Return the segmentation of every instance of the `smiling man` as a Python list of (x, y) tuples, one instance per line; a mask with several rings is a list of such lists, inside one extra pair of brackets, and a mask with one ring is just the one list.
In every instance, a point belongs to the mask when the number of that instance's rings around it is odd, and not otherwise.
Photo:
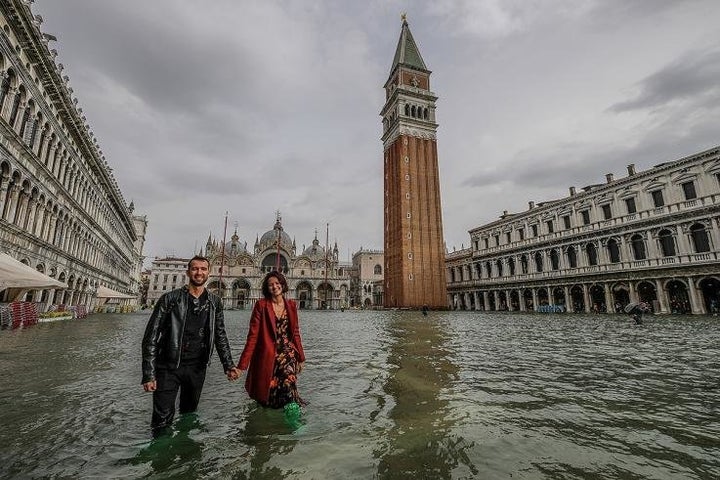
[(145, 392), (153, 392), (153, 409), (151, 425), (155, 437), (173, 422), (176, 398), (180, 394), (179, 414), (196, 412), (214, 345), (229, 381), (237, 379), (240, 374), (233, 362), (224, 324), (224, 317), (221, 299), (205, 288), (209, 273), (209, 259), (196, 255), (189, 261), (187, 272), (190, 284), (166, 293), (160, 297), (148, 322), (142, 344), (142, 384)]

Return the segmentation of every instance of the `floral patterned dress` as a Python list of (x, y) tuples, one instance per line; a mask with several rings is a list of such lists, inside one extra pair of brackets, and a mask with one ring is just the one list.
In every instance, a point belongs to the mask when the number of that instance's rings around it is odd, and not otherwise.
[(300, 397), (297, 388), (298, 361), (296, 355), (296, 351), (292, 343), (289, 338), (289, 324), (287, 313), (284, 311), (282, 316), (276, 319), (276, 331), (277, 331), (275, 364), (272, 378), (270, 384), (270, 391), (268, 401), (268, 405), (273, 408), (281, 408), (292, 402), (302, 405), (306, 404)]

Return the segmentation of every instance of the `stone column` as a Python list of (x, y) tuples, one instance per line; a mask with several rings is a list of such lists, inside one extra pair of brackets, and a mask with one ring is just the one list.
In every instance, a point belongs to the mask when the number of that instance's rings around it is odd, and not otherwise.
[(480, 310), (479, 301), (479, 297), (478, 292), (476, 289), (474, 292), (473, 290), (473, 295), (475, 310), (476, 311)]
[(8, 223), (13, 223), (13, 219), (15, 218), (15, 214), (18, 207), (19, 197), (20, 185), (16, 184), (12, 184), (9, 188), (9, 191), (7, 199), (7, 207), (5, 211), (4, 219), (8, 221)]
[(531, 290), (532, 294), (533, 306), (533, 311), (535, 311), (536, 312), (538, 308), (538, 304), (537, 289), (533, 287)]
[(590, 294), (590, 290), (587, 285), (588, 284), (582, 284), (583, 288), (584, 304), (585, 313), (590, 313), (592, 310), (592, 302)]
[(658, 244), (656, 236), (658, 232), (648, 231), (647, 234), (647, 240), (646, 244), (647, 248), (647, 259), (656, 259), (661, 256), (658, 248)]
[(485, 311), (489, 311), (489, 295), (487, 291), (483, 291), (483, 302), (484, 300), (483, 306), (483, 310)]
[(631, 281), (628, 282), (629, 286), (629, 298), (630, 302), (637, 303), (639, 302), (639, 298), (635, 287), (635, 283)]
[(519, 305), (519, 309), (521, 312), (525, 312), (526, 310), (525, 300), (522, 289), (518, 289)]
[(570, 287), (568, 286), (563, 286), (564, 295), (565, 307), (566, 312), (570, 312), (574, 310), (574, 308), (572, 305), (572, 299), (570, 295)]
[(697, 290), (696, 290), (694, 281), (691, 277), (687, 277), (688, 285), (689, 298), (691, 306), (691, 314), (707, 314), (704, 303), (699, 299)]
[(665, 314), (669, 313), (667, 295), (665, 290), (660, 279), (655, 280), (656, 289), (656, 293), (660, 309), (658, 313)]
[(498, 311), (500, 306), (499, 298), (499, 294), (497, 290), (493, 290), (493, 294), (495, 309), (495, 311)]
[(605, 283), (603, 286), (605, 297), (605, 301), (606, 313), (612, 311), (612, 307), (614, 303), (613, 301), (612, 294), (609, 284)]

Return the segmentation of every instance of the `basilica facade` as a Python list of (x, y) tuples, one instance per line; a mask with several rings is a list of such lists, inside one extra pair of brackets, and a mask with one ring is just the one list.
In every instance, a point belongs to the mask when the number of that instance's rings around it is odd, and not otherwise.
[(605, 182), (578, 189), (570, 187), (568, 197), (536, 204), (530, 201), (528, 210), (517, 213), (504, 212), (499, 220), (470, 229), (470, 248), (446, 254), (446, 268), (449, 306), (454, 309), (475, 310), (610, 312), (622, 311), (628, 303), (646, 302), (657, 313), (715, 314), (720, 312), (720, 148), (716, 147), (678, 160), (662, 163), (644, 171), (636, 171), (634, 164), (628, 165), (626, 177), (616, 179), (613, 174), (607, 174)]
[(261, 286), (266, 273), (275, 270), (281, 271), (287, 279), (289, 290), (285, 297), (296, 300), (299, 309), (340, 309), (350, 306), (351, 262), (340, 262), (337, 242), (331, 248), (326, 240), (323, 245), (316, 235), (309, 245), (298, 248), (296, 242), (283, 229), (281, 218), (278, 212), (273, 228), (256, 237), (254, 244), (249, 246), (247, 241), (241, 241), (236, 230), (226, 244), (209, 236), (202, 254), (211, 260), (211, 275), (206, 287), (222, 296), (225, 308), (234, 309), (251, 308), (257, 299), (262, 298)]
[(132, 203), (126, 202), (93, 133), (63, 72), (63, 65), (55, 61), (57, 52), (51, 45), (55, 38), (41, 30), (42, 18), (33, 14), (28, 1), (8, 0), (0, 3), (0, 250), (40, 272), (65, 284), (66, 288), (29, 290), (18, 300), (33, 301), (43, 310), (59, 304), (93, 307), (101, 295), (122, 297), (126, 301), (138, 292), (143, 258), (142, 253), (147, 223), (146, 217), (134, 215)]

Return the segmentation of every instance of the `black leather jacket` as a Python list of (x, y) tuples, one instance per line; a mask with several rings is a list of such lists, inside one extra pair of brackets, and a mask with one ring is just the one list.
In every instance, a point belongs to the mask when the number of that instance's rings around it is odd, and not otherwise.
[[(181, 360), (181, 348), (190, 294), (186, 286), (163, 294), (159, 299), (148, 322), (142, 342), (142, 383), (146, 383), (155, 379), (156, 368), (160, 366), (167, 368), (178, 368)], [(213, 345), (215, 346), (226, 373), (234, 366), (230, 348), (224, 324), (224, 315), (221, 300), (218, 296), (208, 291), (210, 342), (209, 346), (208, 365), (212, 356)]]

